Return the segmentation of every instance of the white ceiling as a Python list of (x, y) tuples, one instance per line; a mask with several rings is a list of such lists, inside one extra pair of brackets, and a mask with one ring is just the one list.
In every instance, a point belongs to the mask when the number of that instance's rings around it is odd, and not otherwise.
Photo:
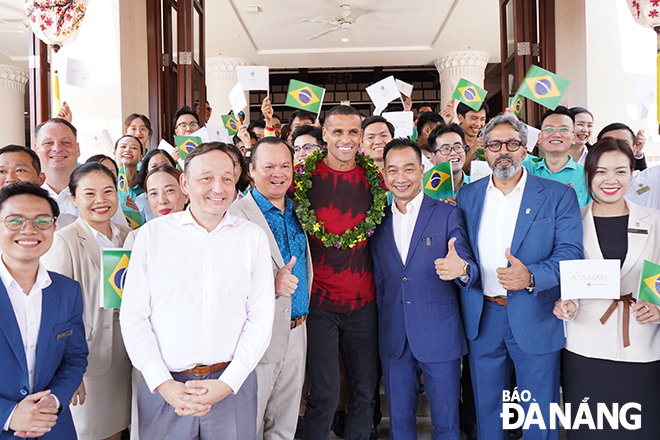
[[(258, 65), (267, 65), (274, 68), (431, 65), (434, 59), (449, 52), (473, 49), (490, 53), (490, 62), (499, 62), (499, 0), (429, 0), (425, 1), (377, 0), (357, 0), (355, 4), (347, 0), (205, 0), (206, 57), (220, 56), (241, 58)], [(0, 0), (0, 62), (27, 68), (28, 49), (23, 0)], [(301, 22), (305, 19), (333, 21), (341, 13), (340, 6), (347, 3), (366, 10), (348, 30), (340, 29), (310, 41), (306, 39), (334, 26), (325, 24)], [(259, 6), (260, 15), (247, 15), (245, 6)], [(340, 42), (341, 37), (351, 38), (349, 42)], [(93, 0), (87, 7), (94, 7)]]
[[(430, 65), (435, 58), (449, 52), (473, 49), (488, 52), (491, 62), (499, 62), (499, 23), (498, 0), (429, 0), (425, 1), (377, 0), (356, 0), (355, 4), (349, 0), (207, 0), (205, 4), (206, 24), (206, 57), (221, 56), (243, 58), (255, 64), (279, 68), (294, 67), (334, 67)], [(341, 12), (340, 5), (346, 4), (367, 9), (348, 30), (340, 29), (310, 41), (306, 39), (334, 26), (325, 24), (302, 22), (303, 19), (333, 21)], [(247, 15), (245, 6), (259, 6), (259, 15)], [(340, 42), (343, 37), (351, 38), (349, 42)]]

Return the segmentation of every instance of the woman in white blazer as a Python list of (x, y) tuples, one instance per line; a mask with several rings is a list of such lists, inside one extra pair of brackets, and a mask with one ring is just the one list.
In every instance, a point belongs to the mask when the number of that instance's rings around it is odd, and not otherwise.
[(102, 292), (101, 279), (101, 248), (131, 247), (133, 239), (132, 230), (125, 225), (114, 224), (110, 220), (118, 207), (117, 182), (112, 172), (99, 162), (80, 165), (72, 174), (69, 187), (74, 202), (81, 216), (72, 224), (57, 232), (51, 249), (42, 259), (46, 268), (73, 278), (81, 284), (84, 301), (83, 317), (89, 351), (88, 366), (81, 385), (72, 398), (71, 409), (78, 437), (82, 440), (119, 439), (123, 430), (130, 425), (131, 383), (131, 365), (124, 347), (118, 319), (118, 309), (103, 309), (100, 305)]
[[(559, 319), (567, 320), (566, 347), (562, 357), (565, 403), (571, 403), (573, 420), (583, 399), (587, 398), (593, 420), (597, 424), (599, 403), (604, 403), (611, 413), (616, 403), (619, 410), (628, 402), (639, 403), (641, 407), (641, 429), (628, 432), (621, 423), (616, 430), (610, 429), (610, 422), (604, 421), (602, 430), (589, 428), (588, 424), (581, 424), (580, 429), (567, 431), (568, 439), (609, 439), (614, 438), (657, 439), (660, 434), (660, 328), (660, 310), (652, 303), (637, 299), (643, 259), (660, 264), (660, 211), (636, 205), (624, 198), (629, 186), (635, 159), (631, 149), (626, 141), (609, 138), (601, 140), (591, 147), (585, 162), (585, 173), (593, 201), (582, 209), (585, 259), (620, 259), (620, 299), (615, 301), (602, 299), (557, 301), (554, 312)], [(630, 416), (640, 412), (632, 409), (627, 420), (632, 424)]]

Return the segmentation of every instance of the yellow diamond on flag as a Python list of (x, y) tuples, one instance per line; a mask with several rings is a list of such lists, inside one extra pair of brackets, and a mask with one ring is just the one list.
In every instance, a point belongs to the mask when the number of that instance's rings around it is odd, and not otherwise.
[(482, 101), (482, 99), (479, 94), (475, 87), (471, 86), (466, 86), (468, 87), (462, 87), (458, 88), (458, 89), (464, 98), (466, 102), (478, 102)]
[(660, 293), (659, 293), (657, 288), (660, 281), (660, 274), (658, 275), (654, 275), (645, 279), (644, 280), (644, 281), (654, 294), (660, 298)]
[(553, 78), (547, 75), (529, 78), (525, 78), (525, 82), (536, 99), (550, 98), (552, 97), (561, 96), (561, 94), (557, 87)]
[(425, 189), (434, 190), (432, 191), (438, 190), (445, 181), (450, 178), (449, 174), (436, 170), (434, 170), (425, 186)]
[(290, 92), (290, 94), (300, 105), (304, 106), (308, 106), (316, 103), (320, 101), (320, 98), (316, 96), (316, 94), (312, 91), (310, 87), (306, 86), (299, 89)]
[(126, 274), (126, 270), (128, 266), (129, 262), (128, 256), (124, 254), (113, 271), (108, 280), (110, 284), (119, 296), (121, 298), (123, 294), (123, 290)]

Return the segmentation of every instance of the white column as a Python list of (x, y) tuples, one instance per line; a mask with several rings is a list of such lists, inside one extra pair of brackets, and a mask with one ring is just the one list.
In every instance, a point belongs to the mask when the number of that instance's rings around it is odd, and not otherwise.
[(462, 77), (483, 88), (485, 73), (485, 69), (489, 59), (489, 54), (485, 52), (469, 50), (469, 51), (452, 52), (433, 60), (440, 76), (441, 90), (441, 108), (443, 108), (451, 99), (455, 86)]
[[(207, 99), (213, 109), (212, 116), (208, 123), (215, 125), (222, 125), (221, 115), (227, 114), (231, 109), (231, 105), (228, 98), (229, 93), (236, 84), (236, 75), (235, 70), (236, 66), (247, 66), (253, 64), (248, 61), (240, 58), (220, 57), (212, 57), (206, 59), (206, 73)], [(246, 117), (246, 121), (249, 122), (249, 111), (244, 110)], [(249, 92), (246, 92), (246, 99), (249, 105)]]
[(0, 131), (0, 147), (11, 144), (25, 145), (25, 85), (28, 79), (27, 72), (19, 68), (12, 66), (0, 64), (0, 103), (0, 121), (2, 121), (3, 127)]

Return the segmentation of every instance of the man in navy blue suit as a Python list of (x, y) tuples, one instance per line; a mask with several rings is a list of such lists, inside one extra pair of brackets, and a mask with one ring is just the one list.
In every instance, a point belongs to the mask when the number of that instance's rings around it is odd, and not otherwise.
[[(481, 179), (462, 188), (457, 197), (457, 206), (464, 212), (471, 245), (480, 268), (480, 282), (461, 292), (461, 307), (469, 348), (470, 365), (477, 411), (478, 439), (505, 439), (507, 435), (501, 418), (504, 390), (508, 390), (513, 366), (516, 373), (518, 392), (529, 391), (531, 400), (520, 402), (527, 415), (532, 403), (537, 403), (548, 429), (550, 402), (559, 402), (559, 373), (560, 351), (564, 346), (562, 322), (553, 318), (553, 303), (560, 298), (559, 279), (559, 261), (583, 258), (581, 217), (576, 194), (571, 187), (531, 175), (521, 166), (526, 154), (527, 132), (525, 125), (514, 117), (499, 114), (483, 128), (485, 155), (492, 172), (491, 177)], [(528, 430), (523, 426), (525, 440), (558, 438), (558, 430), (543, 429), (539, 424), (531, 423)]]
[(423, 372), (434, 430), (434, 439), (460, 439), (458, 408), (461, 357), (468, 351), (458, 303), (457, 286), (470, 287), (478, 274), (471, 251), (463, 218), (459, 209), (424, 195), (420, 188), (423, 175), (421, 151), (416, 143), (407, 139), (395, 139), (387, 144), (383, 153), (385, 181), (394, 198), (391, 208), (387, 208), (385, 218), (374, 234), (371, 244), (374, 267), (379, 328), (379, 346), (390, 419), (391, 439), (416, 439), (416, 419), (419, 387), (418, 376)]
[(46, 271), (38, 260), (51, 246), (59, 207), (44, 189), (33, 183), (20, 182), (4, 187), (0, 193), (0, 246), (2, 250), (0, 265), (0, 394), (0, 439), (35, 437), (47, 439), (76, 439), (76, 434), (69, 408), (69, 400), (80, 384), (87, 365), (88, 352), (82, 318), (83, 304), (80, 284), (64, 276)]

